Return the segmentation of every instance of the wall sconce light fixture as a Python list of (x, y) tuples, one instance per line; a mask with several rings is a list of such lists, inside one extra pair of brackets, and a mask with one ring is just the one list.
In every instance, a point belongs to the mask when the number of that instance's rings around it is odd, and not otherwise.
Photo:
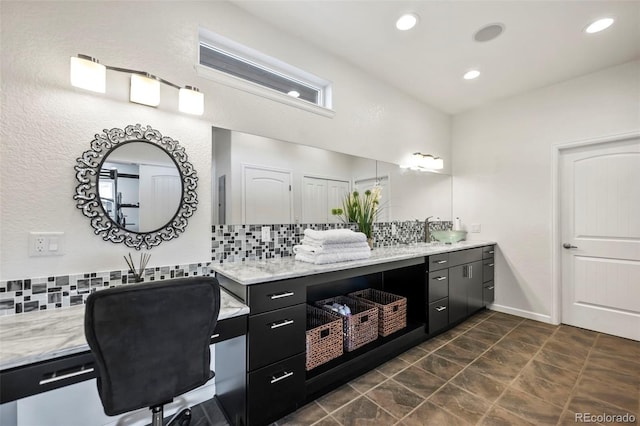
[(156, 107), (160, 104), (160, 82), (179, 90), (179, 111), (190, 114), (202, 115), (204, 111), (204, 94), (192, 86), (181, 87), (161, 78), (152, 75), (147, 72), (99, 64), (98, 59), (85, 55), (80, 54), (70, 58), (70, 81), (72, 86), (100, 93), (106, 93), (106, 70), (129, 73), (131, 75), (130, 102)]
[(409, 162), (405, 164), (400, 165), (401, 168), (407, 168), (412, 170), (423, 171), (427, 171), (440, 170), (444, 168), (444, 162), (442, 158), (433, 156), (433, 155), (416, 152), (411, 157)]

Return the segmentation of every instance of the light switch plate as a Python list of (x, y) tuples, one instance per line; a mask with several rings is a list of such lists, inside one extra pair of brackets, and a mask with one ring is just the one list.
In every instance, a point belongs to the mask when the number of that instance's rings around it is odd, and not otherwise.
[(397, 227), (395, 223), (392, 223), (391, 226), (391, 230), (392, 236), (396, 236), (397, 234)]
[(475, 223), (474, 223), (470, 225), (470, 232), (473, 233), (480, 233), (481, 231), (481, 224)]
[(270, 235), (271, 230), (270, 226), (263, 226), (261, 229), (261, 238), (262, 242), (270, 242), (271, 240), (271, 233)]
[(56, 256), (64, 255), (64, 232), (30, 232), (29, 235), (28, 244), (29, 256), (33, 257)]

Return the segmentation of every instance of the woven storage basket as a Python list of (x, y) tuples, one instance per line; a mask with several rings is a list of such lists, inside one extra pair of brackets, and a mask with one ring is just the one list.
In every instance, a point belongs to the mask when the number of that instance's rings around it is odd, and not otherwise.
[(380, 336), (387, 336), (406, 327), (407, 317), (407, 298), (379, 290), (369, 288), (358, 292), (349, 293), (349, 296), (358, 299), (363, 299), (368, 302), (375, 305), (378, 309), (378, 332)]
[(331, 312), (329, 309), (324, 307), (324, 305), (330, 305), (334, 303), (345, 304), (351, 309), (351, 315), (347, 316), (342, 316), (344, 340), (344, 350), (348, 352), (352, 351), (360, 347), (377, 339), (378, 335), (378, 315), (376, 306), (362, 299), (357, 299), (344, 296), (339, 296), (315, 302), (316, 306)]
[(306, 370), (308, 371), (337, 357), (343, 355), (343, 342), (342, 319), (339, 315), (308, 305), (307, 304), (306, 321)]

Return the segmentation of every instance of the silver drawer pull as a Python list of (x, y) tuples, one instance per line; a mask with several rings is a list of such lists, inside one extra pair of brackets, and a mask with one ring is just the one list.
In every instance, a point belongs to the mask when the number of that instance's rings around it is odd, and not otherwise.
[(491, 263), (486, 265), (489, 267), (493, 267), (494, 265), (494, 263)]
[(493, 290), (494, 288), (494, 286), (489, 286), (491, 287), (487, 287), (487, 290)]
[(220, 334), (218, 333), (213, 335), (212, 334), (211, 339), (214, 339), (220, 337)]
[(284, 321), (277, 323), (271, 323), (270, 326), (271, 329), (275, 329), (281, 327), (293, 324), (294, 322), (294, 320), (284, 320)]
[(273, 300), (291, 296), (295, 295), (294, 294), (294, 292), (285, 292), (283, 293), (282, 293), (270, 295), (270, 299)]
[(434, 279), (438, 281), (446, 280), (448, 278), (445, 276), (440, 276), (435, 278)]
[(269, 383), (273, 384), (285, 379), (293, 375), (295, 373), (291, 372), (287, 372), (285, 371), (283, 375), (279, 377), (272, 376), (271, 382)]
[(67, 379), (81, 375), (90, 373), (94, 371), (94, 368), (89, 368), (85, 369), (84, 367), (79, 370), (69, 373), (58, 376), (54, 375), (54, 376), (40, 381), (38, 385), (43, 385), (63, 380)]
[(492, 250), (487, 253), (491, 254), (494, 254), (494, 250)]
[(447, 307), (445, 306), (438, 306), (440, 307), (436, 307), (435, 309), (437, 312), (441, 312), (447, 309)]
[(442, 264), (447, 263), (447, 260), (442, 260), (438, 261), (432, 262), (438, 264)]

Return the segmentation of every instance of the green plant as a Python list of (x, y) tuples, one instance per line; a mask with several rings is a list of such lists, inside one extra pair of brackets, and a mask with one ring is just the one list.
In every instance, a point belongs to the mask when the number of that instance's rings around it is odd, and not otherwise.
[(347, 194), (344, 199), (342, 208), (335, 208), (331, 210), (332, 214), (340, 217), (344, 223), (353, 223), (357, 224), (359, 231), (365, 234), (368, 238), (372, 238), (373, 234), (373, 225), (379, 212), (381, 193), (379, 186), (375, 186), (372, 190), (366, 190), (363, 196), (357, 191)]

